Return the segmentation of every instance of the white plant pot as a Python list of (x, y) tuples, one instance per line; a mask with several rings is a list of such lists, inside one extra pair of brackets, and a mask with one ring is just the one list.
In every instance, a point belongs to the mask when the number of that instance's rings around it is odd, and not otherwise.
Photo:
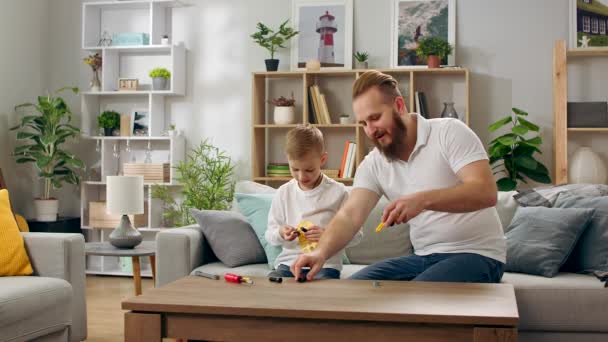
[(575, 151), (570, 161), (569, 170), (569, 183), (581, 183), (602, 184), (606, 184), (608, 175), (606, 166), (600, 157), (590, 147), (581, 147)]
[(46, 222), (52, 222), (57, 221), (58, 207), (59, 203), (57, 199), (50, 199), (46, 200), (36, 199), (34, 201), (35, 213), (37, 221)]
[(339, 118), (340, 124), (351, 124), (352, 122), (351, 118), (349, 117), (341, 117)]
[(274, 113), (274, 123), (280, 125), (292, 124), (295, 123), (295, 108), (292, 106), (287, 107), (283, 106), (275, 106)]

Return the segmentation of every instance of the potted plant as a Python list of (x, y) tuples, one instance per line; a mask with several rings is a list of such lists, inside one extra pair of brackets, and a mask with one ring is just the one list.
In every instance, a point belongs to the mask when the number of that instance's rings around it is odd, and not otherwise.
[(98, 116), (98, 126), (104, 129), (104, 136), (112, 136), (114, 130), (120, 128), (120, 114), (117, 112), (111, 110), (107, 110), (103, 112)]
[(453, 49), (451, 45), (447, 41), (442, 38), (438, 37), (427, 37), (419, 40), (418, 46), (416, 50), (416, 54), (422, 58), (427, 60), (427, 64), (429, 68), (436, 68), (440, 67), (441, 61), (451, 54)]
[(92, 68), (93, 72), (93, 77), (90, 83), (91, 91), (97, 92), (101, 90), (101, 86), (98, 72), (102, 65), (102, 56), (98, 52), (85, 58), (84, 57), (84, 62)]
[(64, 183), (79, 184), (80, 179), (77, 172), (84, 167), (84, 163), (69, 152), (62, 148), (63, 143), (72, 138), (78, 137), (81, 130), (70, 124), (72, 116), (71, 110), (63, 98), (54, 95), (68, 89), (78, 94), (78, 88), (65, 87), (58, 90), (52, 95), (39, 96), (36, 104), (30, 103), (21, 104), (15, 107), (16, 111), (26, 108), (33, 108), (41, 115), (29, 115), (22, 117), (19, 125), (11, 128), (11, 130), (18, 130), (16, 139), (28, 143), (15, 147), (13, 154), (19, 164), (33, 162), (38, 170), (38, 176), (44, 180), (44, 187), (42, 195), (34, 200), (37, 221), (56, 221), (58, 210), (58, 200), (50, 196), (51, 189), (60, 189)]
[(258, 31), (249, 36), (257, 43), (265, 48), (270, 52), (270, 59), (265, 59), (266, 69), (268, 71), (278, 71), (279, 60), (274, 58), (274, 54), (278, 48), (285, 48), (285, 43), (290, 39), (299, 33), (292, 28), (287, 26), (288, 19), (279, 26), (278, 31), (275, 31), (259, 21), (256, 27)]
[(205, 140), (187, 154), (186, 161), (180, 161), (175, 168), (177, 182), (182, 185), (179, 196), (182, 200), (179, 204), (167, 186), (160, 185), (152, 187), (152, 196), (163, 201), (165, 225), (178, 227), (196, 223), (190, 212), (191, 207), (202, 210), (228, 210), (232, 203), (235, 187), (234, 172), (234, 164), (229, 156), (222, 151)]
[(151, 71), (150, 71), (149, 75), (152, 79), (153, 83), (153, 90), (166, 90), (167, 88), (168, 81), (171, 77), (171, 73), (168, 69), (164, 68), (156, 68)]
[(367, 69), (368, 67), (368, 62), (369, 54), (366, 52), (361, 52), (359, 51), (354, 54), (355, 62), (355, 68), (358, 69)]
[(506, 125), (511, 124), (511, 128), (510, 132), (500, 136), (490, 142), (489, 150), (490, 162), (495, 175), (501, 173), (506, 175), (498, 180), (497, 184), (499, 191), (509, 191), (514, 190), (517, 186), (518, 180), (527, 183), (526, 178), (532, 179), (534, 181), (547, 184), (551, 182), (548, 169), (540, 162), (535, 159), (533, 155), (537, 152), (542, 153), (539, 147), (543, 142), (539, 134), (528, 138), (524, 136), (530, 132), (538, 132), (540, 127), (523, 118), (529, 114), (519, 108), (512, 108), (512, 114), (492, 124), (488, 128), (489, 132), (493, 132)]
[(350, 114), (342, 113), (339, 117), (339, 122), (342, 124), (350, 124), (352, 123)]
[(286, 98), (283, 96), (271, 100), (271, 103), (275, 106), (273, 118), (274, 118), (274, 123), (279, 125), (292, 124), (295, 122), (295, 100), (292, 92), (291, 99)]

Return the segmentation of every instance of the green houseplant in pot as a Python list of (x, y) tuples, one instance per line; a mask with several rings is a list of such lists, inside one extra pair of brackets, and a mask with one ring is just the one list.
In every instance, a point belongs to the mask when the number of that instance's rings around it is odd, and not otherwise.
[(359, 51), (354, 54), (355, 62), (355, 68), (358, 69), (367, 69), (368, 67), (368, 63), (369, 53), (363, 51)]
[(270, 59), (265, 59), (266, 69), (268, 71), (278, 71), (279, 59), (274, 59), (274, 55), (277, 49), (286, 47), (284, 44), (290, 39), (299, 33), (292, 28), (287, 26), (289, 20), (287, 20), (280, 25), (278, 30), (276, 31), (267, 26), (261, 22), (256, 25), (257, 31), (249, 36), (258, 44), (266, 49), (270, 52)]
[(34, 109), (39, 115), (26, 115), (22, 117), (19, 124), (11, 129), (17, 131), (17, 140), (23, 143), (15, 148), (13, 154), (18, 164), (29, 163), (34, 163), (38, 171), (38, 176), (44, 180), (44, 187), (40, 197), (34, 200), (36, 219), (40, 221), (56, 221), (59, 201), (51, 196), (51, 190), (61, 188), (64, 183), (73, 184), (79, 184), (80, 179), (78, 172), (84, 167), (84, 163), (73, 154), (63, 149), (62, 145), (67, 141), (80, 135), (80, 129), (70, 124), (72, 116), (71, 110), (63, 98), (55, 95), (65, 90), (70, 90), (77, 94), (78, 88), (66, 87), (46, 96), (39, 96), (36, 103), (27, 103), (16, 106), (15, 111)]
[(98, 126), (104, 130), (104, 136), (112, 136), (115, 129), (120, 128), (120, 114), (117, 112), (111, 110), (107, 110), (103, 112), (98, 116)]
[(165, 221), (165, 225), (177, 227), (195, 223), (194, 219), (190, 213), (190, 209), (194, 208), (202, 210), (226, 210), (230, 208), (234, 194), (235, 184), (233, 172), (234, 164), (229, 156), (206, 140), (191, 150), (184, 161), (179, 162), (175, 168), (177, 181), (182, 186), (179, 194), (180, 202), (175, 199), (168, 186), (152, 186), (152, 196), (163, 201), (164, 205), (163, 217)]
[(156, 68), (150, 71), (149, 75), (152, 79), (153, 90), (167, 90), (169, 82), (168, 82), (171, 77), (171, 73), (168, 69), (164, 68)]
[[(542, 153), (539, 148), (542, 143), (538, 126), (524, 118), (529, 114), (519, 108), (512, 108), (512, 114), (492, 124), (488, 128), (489, 132), (494, 132), (506, 125), (511, 125), (510, 132), (502, 135), (491, 141), (489, 148), (490, 162), (494, 174), (501, 174), (505, 176), (497, 180), (497, 184), (499, 191), (510, 191), (516, 189), (519, 180), (527, 184), (526, 178), (541, 183), (551, 183), (548, 169), (534, 157), (534, 153)], [(531, 132), (536, 133), (534, 136), (525, 137)]]
[(453, 52), (453, 48), (445, 39), (438, 37), (427, 37), (419, 40), (418, 46), (416, 50), (416, 54), (420, 57), (427, 60), (427, 64), (429, 68), (439, 68), (442, 60), (443, 60)]

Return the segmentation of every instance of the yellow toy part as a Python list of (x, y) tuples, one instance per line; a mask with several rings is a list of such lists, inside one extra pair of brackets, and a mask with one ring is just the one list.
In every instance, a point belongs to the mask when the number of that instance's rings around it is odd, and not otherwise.
[(298, 240), (300, 248), (304, 253), (312, 252), (316, 248), (318, 243), (310, 241), (305, 237), (305, 231), (310, 228), (316, 225), (309, 221), (302, 221), (296, 226), (296, 230), (298, 235)]
[(384, 229), (385, 225), (384, 226), (384, 222), (382, 222), (375, 228), (375, 232), (377, 233), (383, 230), (381, 229)]

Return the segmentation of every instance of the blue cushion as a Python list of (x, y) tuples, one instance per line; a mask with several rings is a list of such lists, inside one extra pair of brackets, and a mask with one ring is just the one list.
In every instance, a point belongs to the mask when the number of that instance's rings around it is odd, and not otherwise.
[(254, 230), (258, 239), (264, 250), (269, 264), (271, 268), (274, 267), (274, 262), (282, 250), (280, 246), (272, 246), (265, 238), (265, 231), (267, 230), (268, 222), (268, 217), (274, 195), (275, 194), (250, 194), (236, 193), (235, 195), (239, 211), (247, 218), (247, 220)]
[(560, 267), (564, 264), (574, 247), (577, 241), (590, 222), (595, 209), (565, 209), (538, 207), (521, 207), (518, 208), (506, 234), (507, 242), (507, 258), (506, 271), (524, 273), (552, 277), (559, 272)]
[(594, 208), (595, 210), (589, 226), (581, 236), (576, 246), (568, 260), (564, 266), (564, 270), (574, 272), (583, 272), (604, 271), (608, 272), (608, 197), (588, 197), (576, 196), (566, 193), (561, 193), (557, 198), (554, 206), (561, 208)]

